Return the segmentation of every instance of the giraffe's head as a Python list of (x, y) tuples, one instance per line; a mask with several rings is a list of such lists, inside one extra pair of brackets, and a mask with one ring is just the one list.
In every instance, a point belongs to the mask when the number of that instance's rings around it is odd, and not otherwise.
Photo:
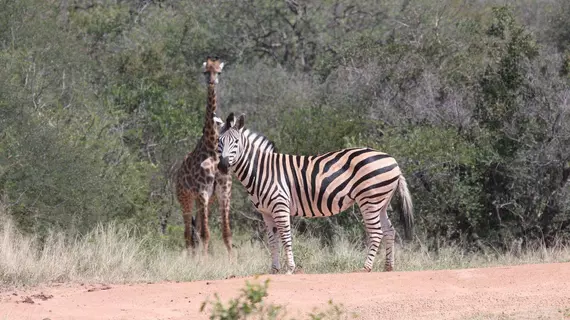
[(225, 62), (221, 62), (218, 58), (219, 57), (207, 57), (207, 59), (203, 64), (203, 72), (205, 76), (206, 82), (206, 83), (211, 85), (219, 83), (218, 82), (218, 76), (222, 71)]

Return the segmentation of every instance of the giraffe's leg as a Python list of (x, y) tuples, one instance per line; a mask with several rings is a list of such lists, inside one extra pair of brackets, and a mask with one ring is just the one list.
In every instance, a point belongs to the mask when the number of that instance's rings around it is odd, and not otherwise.
[(383, 232), (381, 226), (381, 213), (384, 201), (380, 203), (376, 204), (372, 204), (369, 202), (364, 204), (360, 207), (363, 217), (364, 222), (368, 237), (368, 254), (364, 266), (364, 271), (370, 272), (372, 269), (376, 254), (383, 237)]
[(230, 210), (231, 188), (231, 177), (227, 176), (219, 178), (216, 184), (216, 196), (218, 199), (218, 205), (221, 216), (222, 230), (222, 234), (224, 242), (228, 252), (229, 257), (232, 257), (232, 235), (229, 216)]
[(208, 248), (210, 233), (208, 226), (209, 205), (209, 197), (206, 193), (202, 193), (197, 199), (197, 209), (199, 220), (197, 223), (199, 227), (201, 241), (202, 243), (202, 252), (205, 257), (208, 253)]
[(272, 214), (272, 217), (275, 223), (281, 239), (284, 248), (286, 252), (287, 258), (288, 267), (287, 274), (292, 274), (295, 270), (296, 266), (294, 260), (292, 248), (292, 235), (290, 221), (290, 209), (283, 205), (276, 205)]
[(271, 273), (273, 274), (278, 273), (280, 269), (279, 254), (279, 241), (278, 237), (276, 224), (271, 215), (266, 214), (262, 214), (266, 226), (266, 230), (271, 253), (271, 257), (272, 261), (271, 266)]
[(194, 199), (190, 196), (183, 197), (178, 197), (182, 207), (182, 213), (184, 224), (184, 233), (185, 245), (187, 250), (192, 251), (191, 253), (194, 254), (195, 244), (193, 234), (193, 218), (192, 214), (193, 204)]
[(384, 205), (380, 212), (380, 217), (382, 229), (384, 235), (383, 242), (384, 240), (385, 252), (386, 255), (385, 260), (385, 266), (384, 271), (393, 271), (394, 265), (394, 256), (395, 252), (394, 248), (395, 236), (395, 230), (391, 223), (391, 222), (387, 214), (388, 205)]

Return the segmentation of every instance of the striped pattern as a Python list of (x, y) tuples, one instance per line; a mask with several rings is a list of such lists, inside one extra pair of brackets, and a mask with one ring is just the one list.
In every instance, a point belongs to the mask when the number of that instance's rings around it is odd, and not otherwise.
[(395, 159), (387, 154), (368, 148), (353, 148), (340, 150), (316, 156), (290, 155), (264, 151), (260, 146), (272, 144), (268, 139), (258, 134), (252, 139), (252, 132), (243, 128), (243, 117), (236, 125), (229, 121), (226, 127), (231, 128), (220, 134), (219, 145), (221, 156), (221, 170), (229, 166), (247, 190), (254, 206), (262, 213), (267, 227), (272, 256), (272, 271), (280, 270), (277, 235), (281, 238), (288, 260), (288, 273), (293, 272), (295, 268), (292, 247), (290, 216), (317, 217), (325, 217), (337, 214), (349, 208), (355, 203), (359, 205), (368, 235), (368, 254), (364, 266), (365, 271), (371, 271), (380, 242), (384, 239), (386, 250), (386, 261), (385, 270), (392, 271), (394, 264), (394, 245), (395, 231), (387, 215), (387, 208), (394, 193), (398, 189), (403, 199), (406, 238), (411, 238), (413, 222), (412, 203), (406, 182)]

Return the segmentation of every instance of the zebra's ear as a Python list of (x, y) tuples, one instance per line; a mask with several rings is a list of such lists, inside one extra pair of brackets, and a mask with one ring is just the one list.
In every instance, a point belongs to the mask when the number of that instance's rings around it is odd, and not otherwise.
[(227, 130), (235, 125), (235, 116), (233, 112), (231, 112), (228, 116), (226, 120), (225, 127)]
[(238, 120), (238, 124), (237, 128), (238, 130), (243, 128), (244, 126), (245, 118), (245, 114), (242, 113), (239, 117)]

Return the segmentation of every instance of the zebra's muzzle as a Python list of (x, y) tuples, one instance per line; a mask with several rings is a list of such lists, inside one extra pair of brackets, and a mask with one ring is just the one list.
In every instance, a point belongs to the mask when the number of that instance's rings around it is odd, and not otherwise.
[(226, 174), (228, 173), (229, 163), (229, 161), (227, 157), (220, 157), (220, 160), (218, 164), (218, 169), (221, 173)]

